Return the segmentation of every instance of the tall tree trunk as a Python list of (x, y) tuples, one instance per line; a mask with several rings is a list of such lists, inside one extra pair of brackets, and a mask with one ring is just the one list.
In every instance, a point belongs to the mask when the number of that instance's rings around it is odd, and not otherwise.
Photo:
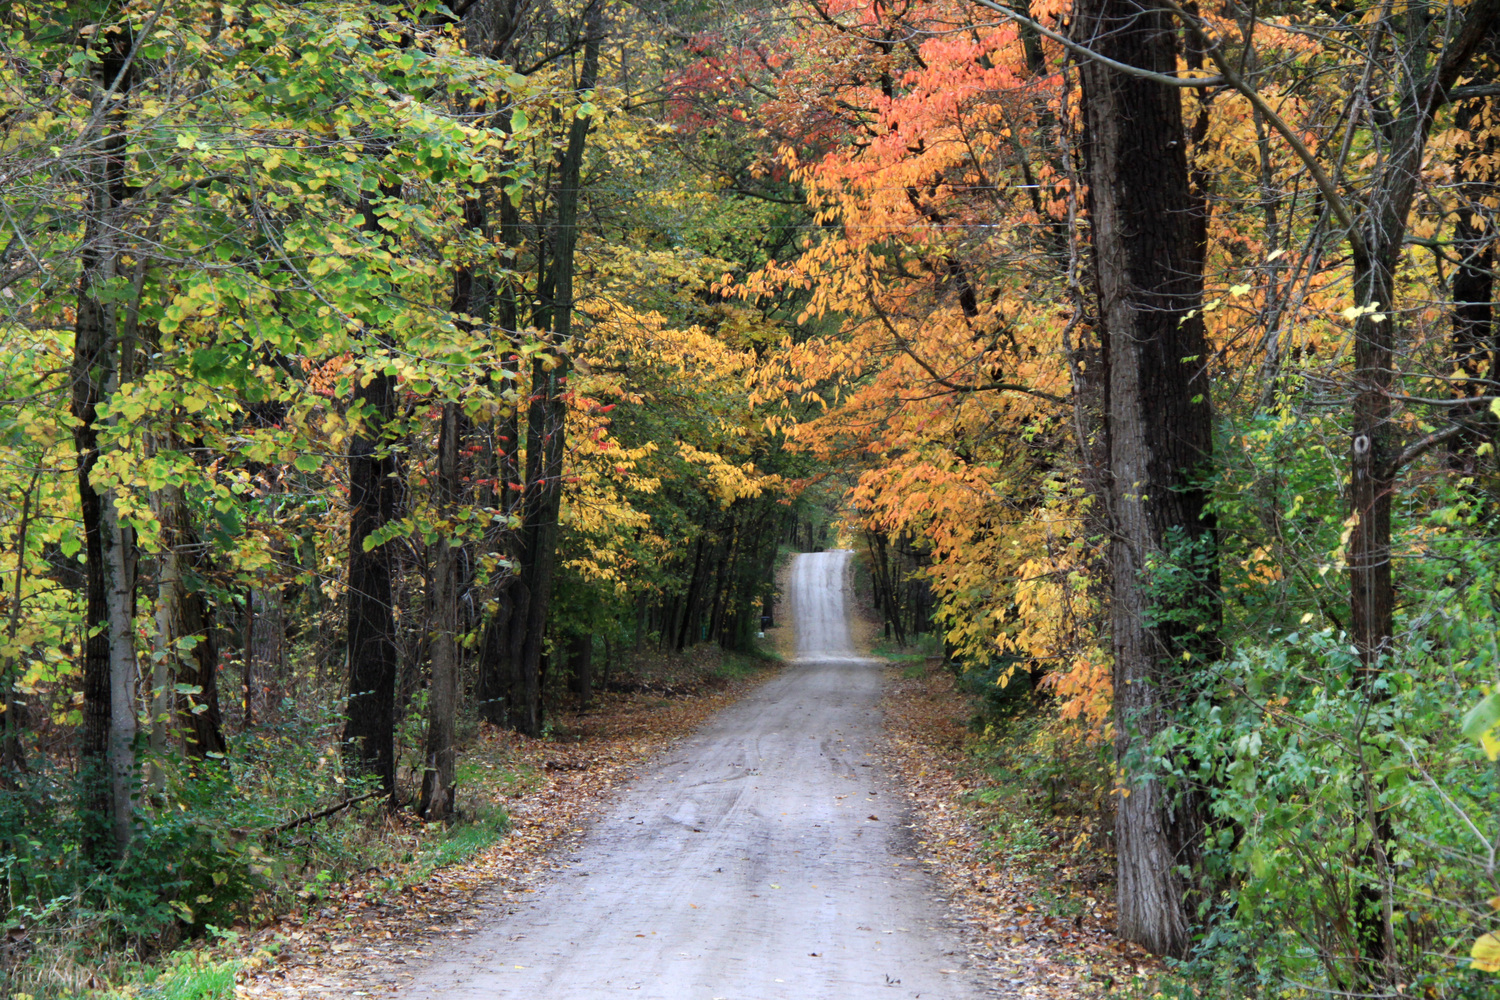
[[(1202, 320), (1192, 313), (1201, 299), (1202, 263), (1197, 254), (1180, 94), (1173, 89), (1085, 61), (1080, 65), (1098, 313), (1107, 366), (1106, 399), (1112, 535), (1111, 554), (1116, 750), (1126, 780), (1117, 801), (1118, 934), (1161, 954), (1184, 956), (1191, 942), (1187, 883), (1177, 871), (1190, 863), (1202, 828), (1197, 808), (1184, 792), (1176, 800), (1149, 771), (1145, 748), (1167, 722), (1183, 660), (1210, 654), (1218, 626), (1218, 592), (1212, 531), (1203, 516), (1204, 494), (1194, 481), (1212, 459), (1207, 353)], [(1160, 11), (1126, 0), (1081, 0), (1075, 9), (1075, 38), (1116, 61), (1170, 75), (1176, 71), (1176, 41), (1171, 20)], [(1161, 607), (1167, 592), (1188, 589), (1176, 608)]]
[[(350, 508), (347, 629), (348, 687), (347, 720), (343, 735), (346, 765), (354, 774), (374, 776), (395, 801), (395, 704), (399, 659), (394, 611), (394, 547), (371, 538), (397, 518), (401, 486), (393, 446), (391, 425), (396, 413), (396, 380), (378, 359), (370, 371), (355, 380), (351, 409), (359, 412), (360, 432), (351, 439), (348, 467)], [(360, 199), (361, 228), (376, 241), (384, 240), (377, 208), (368, 198)], [(381, 184), (380, 195), (388, 201), (400, 197), (400, 186)], [(389, 351), (393, 346), (387, 334), (381, 334), (374, 343), (378, 351)]]
[(85, 851), (94, 858), (122, 857), (131, 838), (135, 781), (135, 663), (131, 624), (134, 592), (132, 533), (118, 520), (111, 493), (98, 491), (91, 477), (100, 456), (98, 408), (119, 385), (116, 305), (103, 294), (119, 273), (122, 204), (125, 199), (125, 112), (132, 85), (132, 40), (127, 30), (102, 31), (99, 71), (90, 117), (92, 159), (86, 164), (87, 201), (71, 373), (71, 411), (77, 422), (74, 434), (86, 555), (85, 578), (86, 602), (83, 683), (83, 729), (80, 756), (83, 811), (86, 815)]
[(354, 403), (363, 409), (362, 431), (351, 440), (349, 463), (350, 499), (350, 532), (348, 594), (348, 717), (344, 732), (348, 764), (356, 774), (375, 776), (387, 792), (395, 792), (394, 736), (397, 653), (393, 607), (392, 553), (388, 544), (373, 544), (366, 550), (366, 540), (397, 517), (397, 489), (394, 460), (384, 430), (395, 414), (395, 377), (379, 372), (366, 376), (354, 391)]
[[(1400, 70), (1396, 92), (1403, 96), (1396, 115), (1379, 133), (1387, 144), (1372, 182), (1359, 234), (1352, 234), (1355, 302), (1361, 311), (1355, 322), (1353, 422), (1350, 449), (1353, 529), (1348, 554), (1352, 636), (1368, 675), (1378, 670), (1381, 658), (1389, 654), (1394, 631), (1394, 598), (1391, 558), (1391, 504), (1403, 459), (1393, 420), (1394, 360), (1400, 324), (1393, 306), (1396, 268), (1399, 264), (1430, 130), (1438, 107), (1489, 34), (1500, 11), (1500, 0), (1476, 0), (1464, 8), (1463, 20), (1429, 20), (1417, 9), (1396, 14), (1402, 23), (1391, 34), (1400, 41), (1395, 54)], [(1435, 37), (1432, 32), (1452, 30), (1446, 37)]]
[(448, 402), (443, 407), (438, 451), (437, 512), (444, 526), (429, 549), (432, 572), (432, 628), (431, 677), (428, 694), (428, 724), (419, 814), (428, 821), (448, 819), (453, 811), (455, 759), (455, 719), (459, 689), (460, 649), (458, 638), (457, 549), (447, 532), (452, 530), (459, 500), (458, 441), (461, 433), (458, 403)]
[[(478, 689), (479, 713), (486, 721), (525, 732), (526, 715), (520, 658), (529, 605), (529, 592), (525, 580), (514, 570), (506, 570), (496, 584), (496, 600), (481, 642)], [(514, 275), (501, 276), (495, 302), (497, 326), (510, 345), (501, 349), (501, 376), (495, 380), (496, 389), (506, 400), (494, 430), (494, 444), (497, 456), (498, 506), (509, 518), (520, 513), (526, 489), (520, 459), (520, 398), (516, 395), (520, 371), (519, 290)], [(518, 210), (508, 197), (499, 197), (500, 244), (516, 252), (523, 244)], [(524, 565), (519, 536), (508, 525), (499, 531), (496, 548), (512, 568)], [(503, 110), (497, 116), (497, 125), (507, 133), (511, 132), (511, 111)], [(483, 202), (478, 201), (468, 224), (482, 227)]]
[[(534, 361), (527, 435), (527, 486), (524, 504), (523, 544), (526, 562), (523, 576), (529, 598), (521, 663), (524, 700), (521, 731), (534, 736), (541, 732), (541, 669), (555, 565), (561, 495), (567, 402), (568, 352), (572, 351), (573, 287), (582, 161), (591, 118), (574, 115), (558, 172), (550, 293), (543, 305), (551, 320), (551, 359)], [(580, 94), (594, 90), (597, 79), (602, 31), (602, 9), (596, 3), (587, 15), (585, 44), (577, 89)]]
[[(1454, 128), (1467, 135), (1454, 150), (1462, 200), (1458, 206), (1453, 249), (1458, 261), (1451, 278), (1452, 318), (1452, 365), (1469, 380), (1454, 385), (1460, 398), (1486, 395), (1485, 380), (1494, 380), (1500, 358), (1496, 350), (1493, 309), (1495, 255), (1494, 210), (1485, 208), (1482, 201), (1493, 189), (1500, 172), (1494, 166), (1498, 145), (1495, 138), (1496, 112), (1489, 98), (1476, 98), (1460, 102), (1454, 108)], [(1492, 436), (1473, 426), (1448, 444), (1448, 466), (1459, 474), (1472, 476), (1477, 470), (1479, 445)], [(1482, 402), (1462, 406), (1455, 415), (1474, 423), (1486, 419)], [(1485, 61), (1486, 71), (1476, 83), (1493, 83), (1493, 68)]]

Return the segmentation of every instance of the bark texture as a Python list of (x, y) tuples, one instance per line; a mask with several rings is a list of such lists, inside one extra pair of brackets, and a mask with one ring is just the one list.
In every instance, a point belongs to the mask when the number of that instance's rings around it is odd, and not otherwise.
[(382, 432), (395, 413), (395, 377), (377, 373), (355, 389), (354, 402), (364, 407), (365, 423), (362, 432), (351, 441), (349, 464), (351, 518), (348, 578), (348, 719), (344, 732), (348, 761), (355, 773), (376, 776), (385, 790), (394, 793), (394, 754), (395, 689), (398, 665), (392, 590), (392, 552), (387, 544), (374, 544), (366, 551), (366, 540), (396, 518), (398, 493), (395, 464)]
[[(398, 517), (401, 485), (393, 445), (391, 424), (396, 414), (396, 380), (378, 360), (373, 369), (356, 379), (351, 409), (360, 412), (361, 431), (351, 439), (348, 470), (350, 507), (347, 636), (349, 691), (344, 739), (346, 764), (354, 773), (373, 776), (395, 798), (395, 702), (399, 663), (393, 589), (395, 552), (391, 545), (378, 539), (378, 533)], [(378, 206), (368, 199), (360, 200), (361, 228), (376, 240), (382, 239)], [(379, 192), (386, 201), (400, 197), (400, 186), (382, 185)], [(376, 338), (377, 350), (392, 348), (389, 336), (381, 335)]]
[[(1117, 757), (1126, 777), (1117, 802), (1118, 933), (1160, 954), (1183, 956), (1192, 940), (1185, 882), (1178, 867), (1190, 863), (1201, 826), (1193, 801), (1174, 796), (1150, 775), (1144, 756), (1146, 745), (1165, 723), (1177, 671), (1212, 641), (1217, 627), (1217, 580), (1213, 578), (1213, 537), (1203, 517), (1204, 495), (1192, 482), (1212, 458), (1206, 343), (1201, 319), (1189, 315), (1200, 303), (1202, 284), (1194, 201), (1190, 193), (1180, 92), (1085, 60), (1081, 65), (1099, 330), (1107, 374), (1103, 407), (1106, 424)], [(1175, 73), (1177, 46), (1170, 16), (1127, 0), (1082, 0), (1076, 8), (1075, 37), (1095, 51), (1120, 62), (1166, 74)]]
[(126, 142), (124, 114), (133, 79), (129, 34), (114, 30), (101, 40), (100, 71), (90, 117), (91, 145), (98, 153), (87, 163), (84, 236), (70, 377), (81, 513), (85, 536), (85, 630), (83, 674), (83, 722), (80, 764), (86, 852), (97, 859), (123, 856), (131, 837), (133, 818), (135, 709), (134, 700), (135, 667), (131, 621), (134, 593), (133, 533), (118, 521), (110, 493), (98, 489), (92, 478), (100, 456), (99, 407), (119, 385), (117, 306), (100, 293), (119, 273), (124, 210)]
[[(424, 758), (424, 771), (418, 813), (428, 820), (447, 820), (453, 812), (455, 759), (454, 734), (459, 685), (460, 659), (458, 609), (458, 550), (442, 528), (430, 548), (429, 562), (432, 568), (431, 615), (432, 628), (431, 673), (428, 695), (428, 727)], [(459, 498), (458, 441), (461, 434), (458, 404), (449, 402), (443, 408), (438, 451), (438, 518), (452, 525)]]
[[(157, 603), (158, 654), (153, 679), (153, 751), (166, 754), (173, 734), (180, 734), (183, 750), (190, 759), (201, 760), (226, 752), (217, 684), (218, 649), (213, 609), (206, 599), (203, 575), (208, 567), (203, 548), (194, 532), (181, 488), (168, 485), (153, 497), (156, 516), (160, 525), (163, 550), (158, 558)], [(176, 692), (177, 683), (198, 688), (197, 694)]]

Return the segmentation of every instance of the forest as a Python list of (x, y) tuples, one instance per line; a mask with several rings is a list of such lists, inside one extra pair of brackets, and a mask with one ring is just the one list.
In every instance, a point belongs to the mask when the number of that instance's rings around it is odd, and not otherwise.
[(380, 829), (507, 829), (473, 797), (465, 754), (489, 738), (543, 748), (591, 705), (639, 687), (641, 664), (710, 655), (764, 669), (787, 557), (848, 546), (886, 650), (926, 649), (971, 699), (973, 758), (1084, 761), (1045, 778), (1101, 823), (1085, 845), (1110, 871), (1114, 936), (1160, 958), (1151, 979), (1105, 992), (1178, 997), (1488, 997), (1500, 988), (1500, 335), (1493, 303), (1500, 194), (1500, 0), (1029, 0), (262, 0), (38, 0), (0, 4), (0, 878), (5, 889), (0, 992), (16, 1000), (125, 990), (135, 977), (365, 871)]

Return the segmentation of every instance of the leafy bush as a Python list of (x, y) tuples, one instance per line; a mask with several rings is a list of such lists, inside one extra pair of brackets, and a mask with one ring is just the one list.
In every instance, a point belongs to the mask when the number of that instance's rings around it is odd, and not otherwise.
[(1323, 990), (1360, 991), (1378, 972), (1369, 966), (1388, 925), (1395, 952), (1380, 957), (1400, 970), (1401, 980), (1430, 996), (1464, 996), (1494, 989), (1493, 978), (1468, 969), (1470, 945), (1496, 925), (1488, 900), (1500, 895), (1500, 882), (1489, 859), (1500, 836), (1500, 773), (1459, 730), (1457, 709), (1494, 668), (1477, 657), (1455, 658), (1452, 647), (1428, 642), (1376, 674), (1364, 669), (1342, 634), (1325, 631), (1288, 635), (1274, 645), (1242, 648), (1215, 672), (1188, 716), (1159, 742), (1160, 766), (1182, 785), (1195, 784), (1212, 790), (1206, 870), (1218, 882), (1201, 903), (1204, 918), (1219, 913), (1205, 941), (1199, 968), (1234, 966), (1242, 986), (1258, 991), (1301, 982)]

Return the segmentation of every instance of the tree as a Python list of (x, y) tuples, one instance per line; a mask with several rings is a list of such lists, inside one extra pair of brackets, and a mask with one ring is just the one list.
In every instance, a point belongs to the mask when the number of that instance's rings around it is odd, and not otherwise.
[(122, 235), (129, 231), (126, 175), (127, 113), (135, 78), (138, 47), (132, 24), (112, 10), (104, 12), (94, 31), (97, 73), (93, 75), (85, 147), (92, 151), (85, 166), (86, 203), (71, 378), (80, 503), (87, 542), (84, 689), (84, 725), (80, 766), (88, 815), (106, 822), (105, 831), (91, 830), (91, 851), (96, 857), (123, 856), (132, 835), (135, 770), (134, 740), (136, 727), (133, 691), (136, 668), (132, 629), (135, 601), (135, 559), (133, 531), (120, 518), (112, 493), (93, 478), (100, 455), (100, 408), (133, 372), (134, 320), (120, 315), (113, 292), (121, 281)]
[[(1187, 884), (1178, 871), (1191, 866), (1201, 832), (1200, 806), (1183, 791), (1175, 797), (1150, 770), (1148, 745), (1174, 712), (1174, 675), (1213, 656), (1218, 624), (1218, 583), (1212, 524), (1205, 518), (1202, 479), (1211, 469), (1212, 445), (1208, 351), (1200, 312), (1204, 246), (1195, 238), (1197, 206), (1189, 188), (1180, 91), (1084, 59), (1080, 68), (1089, 192), (1089, 221), (1097, 295), (1097, 320), (1106, 360), (1111, 597), (1117, 758), (1125, 775), (1116, 804), (1118, 933), (1159, 953), (1184, 956), (1192, 941)], [(1167, 75), (1175, 73), (1178, 52), (1171, 12), (1119, 0), (1081, 0), (1075, 8), (1074, 39), (1115, 62)]]

